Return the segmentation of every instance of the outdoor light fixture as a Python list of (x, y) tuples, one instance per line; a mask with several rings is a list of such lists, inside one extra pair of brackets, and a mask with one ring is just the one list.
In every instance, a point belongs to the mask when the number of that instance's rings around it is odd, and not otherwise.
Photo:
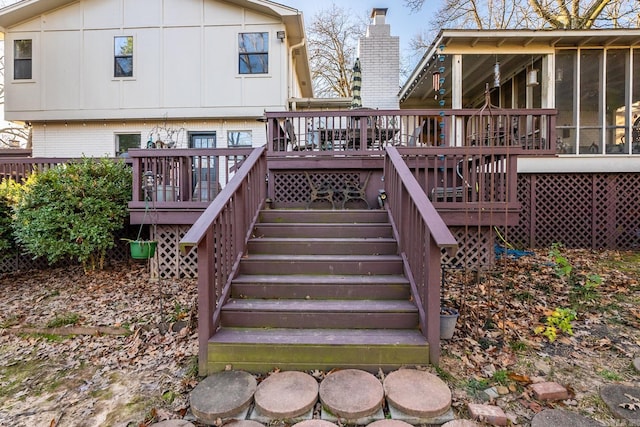
[(527, 77), (526, 84), (528, 87), (537, 86), (538, 84), (538, 79), (537, 72), (538, 70), (534, 68), (534, 61), (532, 56), (531, 61), (531, 66), (528, 72), (527, 73)]
[(284, 42), (285, 36), (285, 31), (277, 31), (276, 36), (279, 41)]
[(527, 81), (526, 85), (530, 87), (535, 86), (536, 86), (540, 83), (538, 83), (537, 69), (531, 69), (527, 74)]
[(378, 204), (381, 209), (383, 209), (387, 199), (387, 195), (384, 189), (380, 189), (378, 190), (378, 194), (377, 201), (378, 199)]

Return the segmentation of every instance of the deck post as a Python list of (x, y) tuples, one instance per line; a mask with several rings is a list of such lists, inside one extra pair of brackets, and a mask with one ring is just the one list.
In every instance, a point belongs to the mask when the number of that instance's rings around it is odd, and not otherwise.
[(213, 321), (213, 315), (215, 308), (216, 300), (214, 279), (215, 280), (213, 255), (215, 254), (214, 245), (213, 231), (210, 227), (198, 246), (198, 308), (199, 312), (198, 331), (198, 336), (199, 348), (198, 359), (199, 375), (207, 375), (208, 355), (208, 342), (215, 329)]

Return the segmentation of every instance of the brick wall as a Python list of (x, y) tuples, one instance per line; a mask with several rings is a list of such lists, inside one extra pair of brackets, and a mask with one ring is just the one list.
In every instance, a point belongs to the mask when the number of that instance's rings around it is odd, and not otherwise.
[(384, 13), (376, 9), (372, 15), (372, 22), (368, 27), (366, 36), (359, 41), (359, 54), (362, 71), (362, 88), (361, 92), (362, 102), (364, 107), (384, 109), (399, 109), (399, 103), (397, 95), (399, 91), (400, 49), (399, 37), (391, 35), (390, 25), (385, 23)]

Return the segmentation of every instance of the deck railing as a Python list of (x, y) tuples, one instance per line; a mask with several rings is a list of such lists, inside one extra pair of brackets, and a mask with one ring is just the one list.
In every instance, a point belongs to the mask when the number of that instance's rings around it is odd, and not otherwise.
[(43, 171), (49, 169), (58, 165), (66, 163), (75, 159), (67, 158), (0, 158), (0, 180), (5, 179), (12, 179), (17, 182), (21, 182), (25, 180), (35, 171)]
[[(467, 214), (485, 212), (484, 217), (474, 216), (472, 225), (497, 225), (492, 222), (505, 223), (504, 213), (519, 213), (520, 205), (517, 198), (517, 157), (527, 152), (521, 147), (498, 146), (480, 147), (433, 147), (418, 149), (398, 148), (400, 154), (413, 175), (432, 203), (441, 213), (457, 211)], [(449, 225), (463, 225), (463, 222), (448, 222)], [(497, 215), (492, 218), (489, 213)], [(514, 215), (512, 219), (518, 219)]]
[(128, 151), (133, 170), (133, 193), (130, 208), (144, 208), (146, 203), (150, 201), (154, 203), (156, 207), (173, 208), (206, 207), (229, 181), (233, 177), (245, 158), (251, 153), (252, 149), (236, 148), (229, 149), (217, 148), (208, 148), (204, 149), (133, 149)]
[(315, 156), (334, 155), (337, 150), (342, 155), (371, 155), (389, 145), (413, 147), (444, 146), (470, 147), (475, 146), (497, 146), (520, 147), (529, 154), (556, 154), (556, 109), (500, 109), (494, 108), (443, 110), (386, 110), (360, 109), (335, 111), (283, 112), (265, 112), (269, 156), (309, 156), (311, 151)]
[(388, 209), (398, 235), (399, 250), (403, 258), (412, 289), (412, 293), (419, 312), (421, 331), (429, 343), (430, 359), (434, 365), (438, 363), (440, 351), (439, 346), (440, 334), (439, 323), (440, 305), (441, 253), (442, 249), (452, 250), (457, 247), (457, 242), (419, 184), (395, 147), (387, 147), (384, 170)]
[(201, 372), (206, 372), (207, 356), (207, 343), (220, 324), (220, 309), (229, 296), (231, 281), (237, 269), (248, 239), (266, 198), (266, 177), (267, 173), (266, 148), (254, 148), (232, 178), (193, 225), (179, 243), (181, 251), (186, 252), (196, 246), (198, 251), (198, 300), (199, 320), (198, 325), (199, 347), (199, 360)]

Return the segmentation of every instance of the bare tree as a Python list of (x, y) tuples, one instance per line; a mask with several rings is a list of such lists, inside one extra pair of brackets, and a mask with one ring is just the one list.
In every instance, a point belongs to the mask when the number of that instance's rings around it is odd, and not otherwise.
[[(617, 28), (637, 27), (640, 10), (640, 3), (636, 0), (529, 0), (525, 2), (521, 0), (446, 0), (431, 22), (436, 28), (470, 28), (487, 29), (526, 28), (539, 29), (543, 28), (564, 29)], [(415, 12), (421, 11), (426, 0), (404, 0), (406, 6)]]
[(359, 19), (349, 10), (333, 4), (315, 14), (307, 28), (308, 46), (310, 57), (310, 64), (315, 96), (320, 97), (351, 97), (351, 82), (352, 68), (355, 63), (358, 39), (365, 34), (366, 23), (364, 19)]

